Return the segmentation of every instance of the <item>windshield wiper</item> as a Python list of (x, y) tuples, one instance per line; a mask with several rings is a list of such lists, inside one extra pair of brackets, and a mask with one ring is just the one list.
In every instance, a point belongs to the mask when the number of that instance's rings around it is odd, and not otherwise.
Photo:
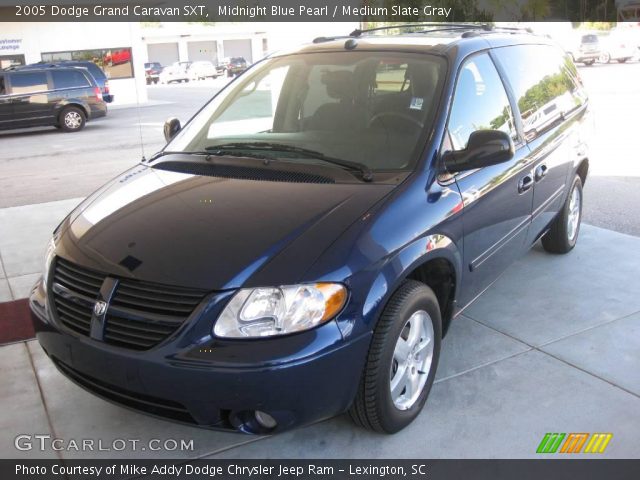
[[(240, 142), (205, 147), (206, 152), (213, 152), (220, 151), (225, 152), (237, 150), (258, 150), (274, 152), (294, 153), (309, 158), (317, 159), (325, 162), (340, 166), (346, 169), (359, 172), (362, 176), (362, 179), (367, 182), (372, 181), (373, 177), (372, 173), (369, 167), (363, 164), (328, 156), (318, 151), (279, 143), (265, 142), (250, 142), (244, 143)], [(269, 157), (260, 157), (264, 159)]]

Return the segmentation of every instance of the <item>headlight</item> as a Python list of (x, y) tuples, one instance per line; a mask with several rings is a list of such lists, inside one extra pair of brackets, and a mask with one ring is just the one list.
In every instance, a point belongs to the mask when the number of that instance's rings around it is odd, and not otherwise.
[(215, 336), (238, 338), (282, 335), (309, 329), (326, 322), (335, 317), (346, 303), (347, 291), (343, 285), (334, 283), (318, 283), (314, 284), (248, 289), (239, 290), (226, 307), (216, 322), (214, 332)]
[(47, 286), (47, 282), (51, 266), (54, 256), (55, 247), (56, 247), (53, 237), (49, 242), (46, 250), (43, 269), (43, 282), (45, 289)]

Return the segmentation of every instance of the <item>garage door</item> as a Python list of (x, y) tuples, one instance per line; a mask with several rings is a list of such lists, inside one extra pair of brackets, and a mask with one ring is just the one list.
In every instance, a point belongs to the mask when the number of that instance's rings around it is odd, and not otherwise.
[(179, 60), (178, 43), (159, 43), (157, 44), (150, 44), (147, 46), (148, 50), (148, 62), (159, 62), (161, 65), (166, 66), (178, 61)]
[(195, 41), (193, 42), (188, 42), (188, 57), (189, 61), (200, 61), (207, 60), (212, 62), (215, 64), (217, 59), (216, 42), (214, 41)]
[(223, 40), (223, 49), (225, 57), (243, 57), (250, 65), (253, 61), (252, 58), (251, 39), (241, 40)]

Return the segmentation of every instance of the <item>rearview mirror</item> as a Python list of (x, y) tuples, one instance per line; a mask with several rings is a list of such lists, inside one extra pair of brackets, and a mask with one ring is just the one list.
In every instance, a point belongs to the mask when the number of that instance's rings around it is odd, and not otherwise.
[(180, 121), (174, 117), (169, 117), (165, 122), (163, 130), (164, 132), (164, 136), (167, 142), (168, 142), (180, 131), (181, 127)]
[(445, 168), (449, 172), (457, 172), (479, 168), (506, 162), (513, 158), (515, 150), (513, 142), (509, 134), (499, 130), (479, 130), (474, 132), (470, 135), (467, 147), (465, 149), (456, 151), (448, 151), (443, 154), (443, 160)]

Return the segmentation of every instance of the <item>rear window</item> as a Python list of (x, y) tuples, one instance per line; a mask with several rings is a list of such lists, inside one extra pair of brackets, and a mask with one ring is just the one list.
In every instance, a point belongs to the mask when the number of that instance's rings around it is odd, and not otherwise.
[(597, 43), (598, 41), (598, 37), (595, 35), (585, 35), (583, 36), (582, 37), (582, 43)]
[(229, 60), (233, 63), (240, 63), (245, 62), (245, 59), (242, 57), (234, 57)]
[(11, 75), (11, 89), (13, 94), (21, 94), (39, 92), (48, 90), (48, 82), (46, 72), (16, 72)]
[(90, 82), (81, 71), (75, 70), (52, 70), (51, 72), (54, 88), (59, 89), (72, 88), (85, 87), (90, 86)]

